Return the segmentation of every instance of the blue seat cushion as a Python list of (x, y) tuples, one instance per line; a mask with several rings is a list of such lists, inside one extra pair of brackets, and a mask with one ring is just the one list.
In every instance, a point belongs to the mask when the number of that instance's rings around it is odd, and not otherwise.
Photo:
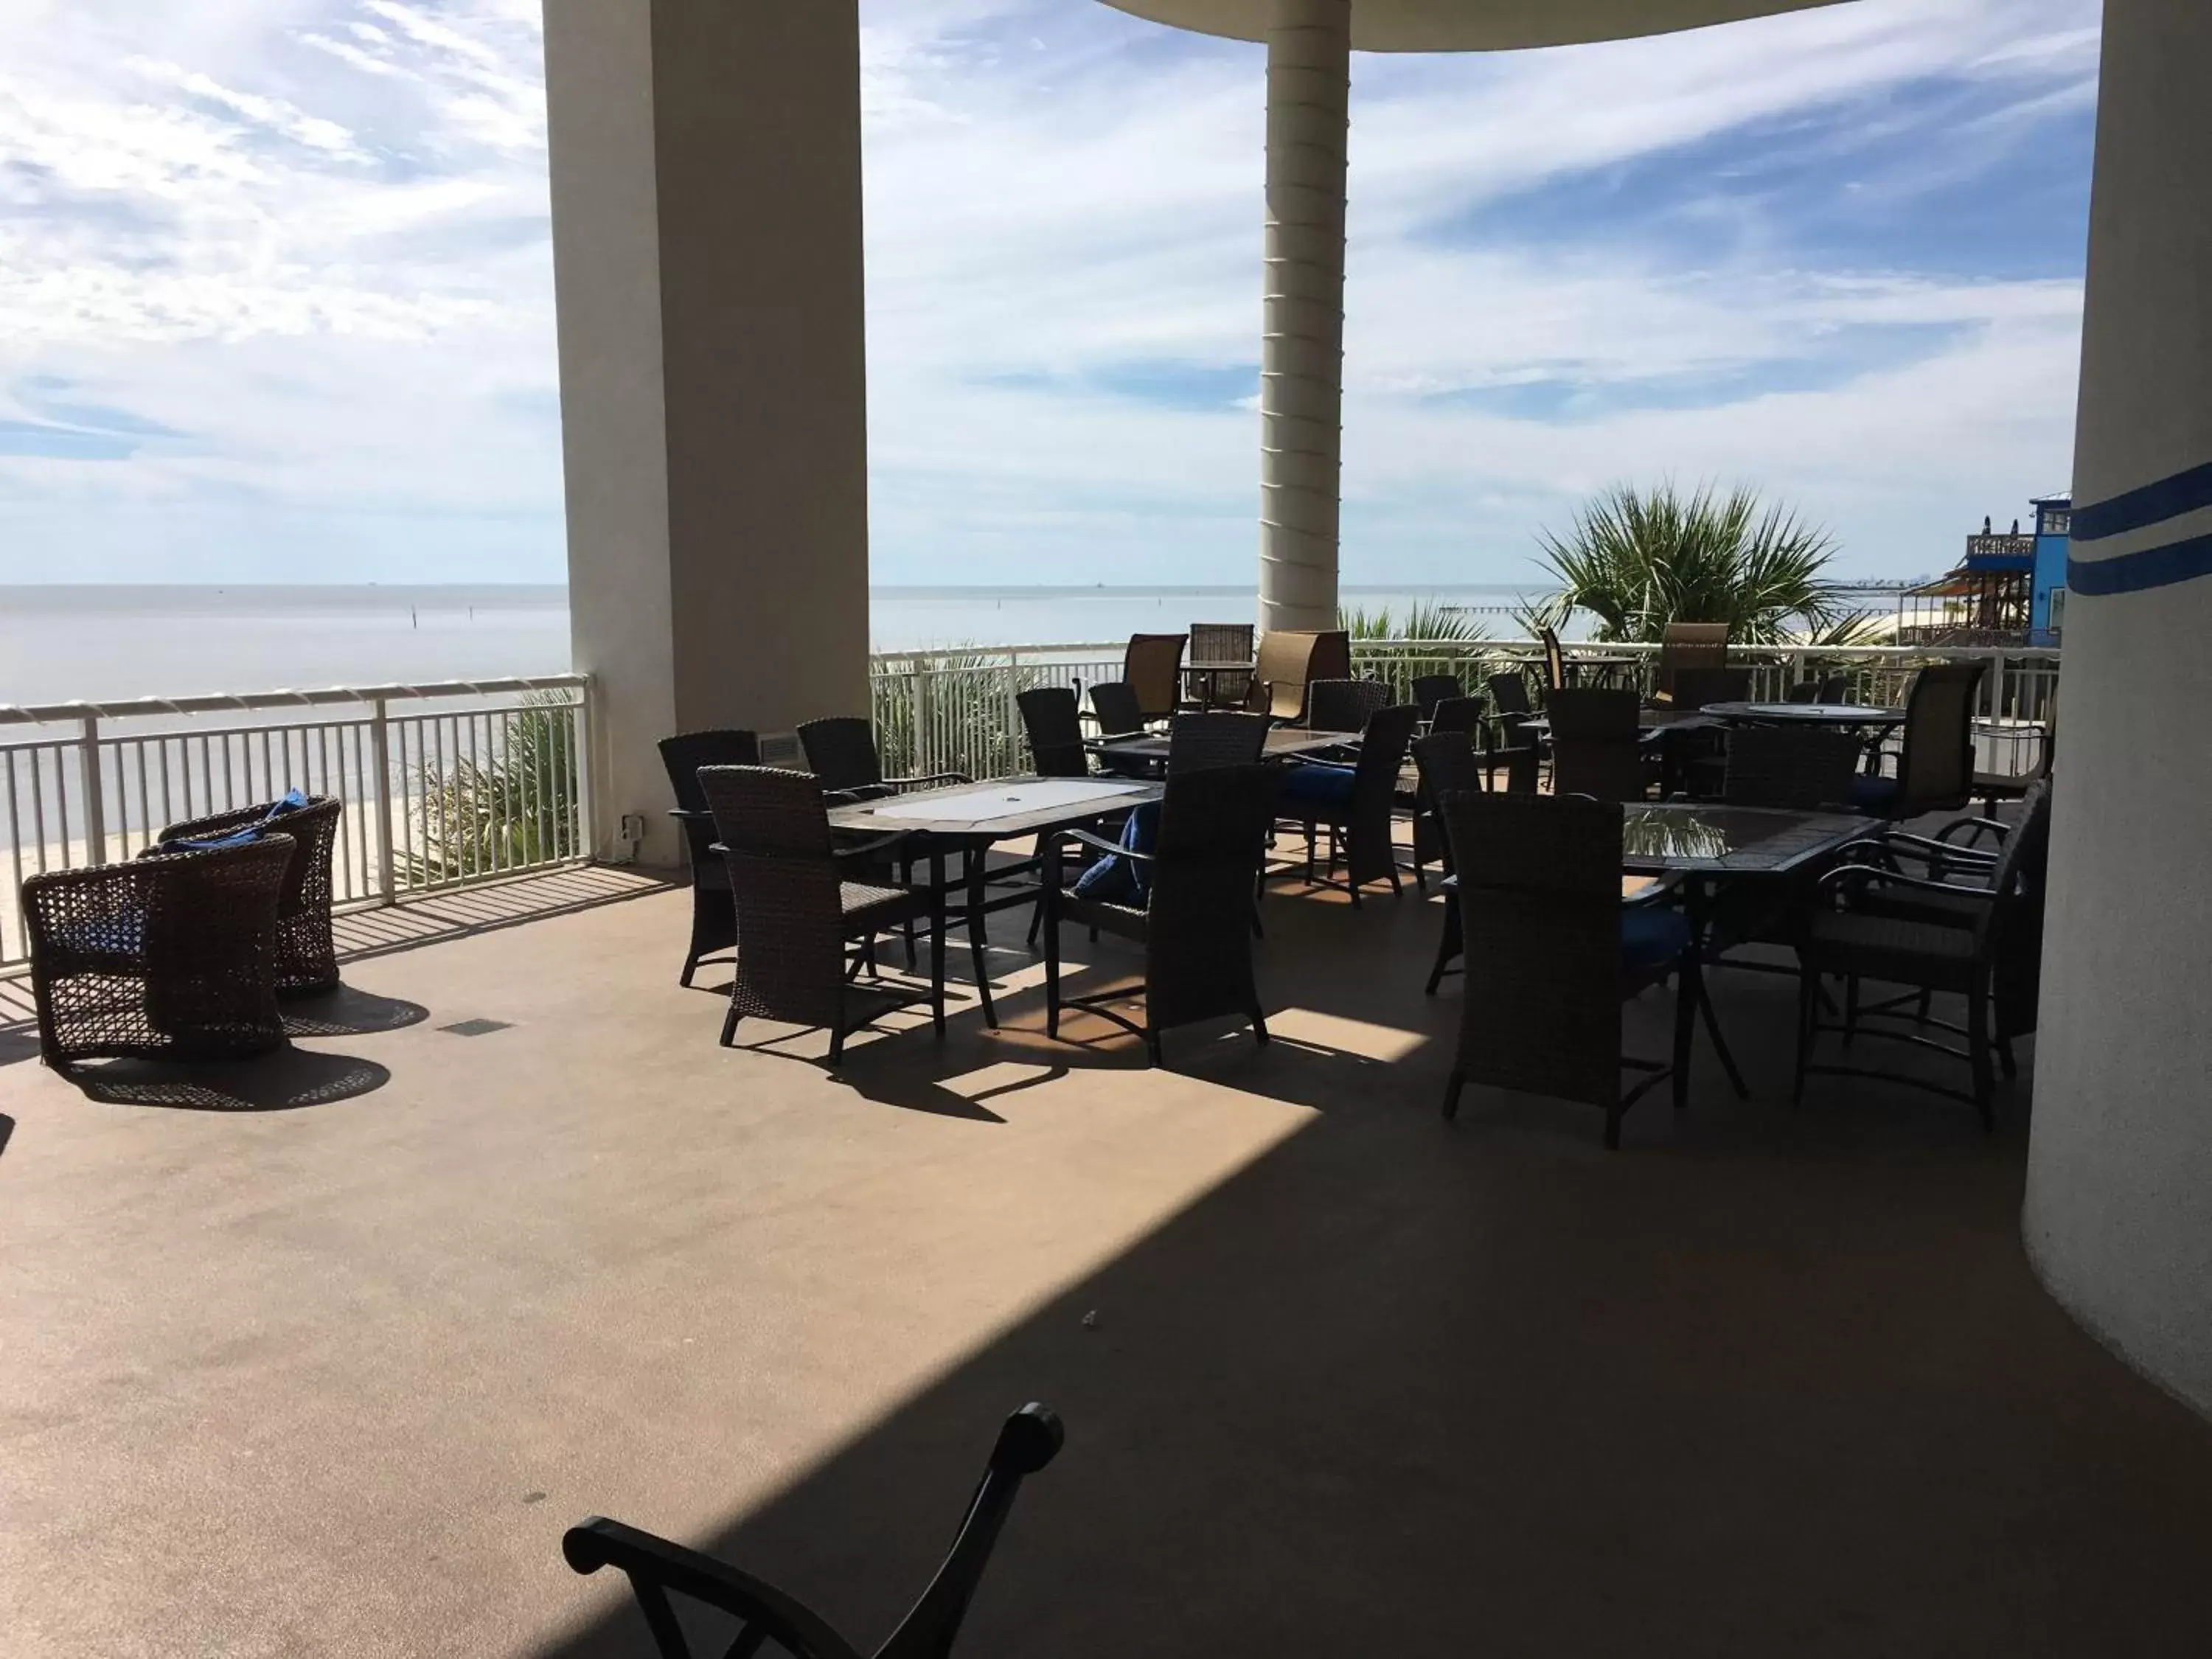
[(146, 920), (144, 913), (134, 908), (100, 915), (82, 917), (68, 921), (54, 931), (54, 942), (64, 950), (81, 957), (100, 957), (134, 962), (143, 955)]
[(1678, 911), (1654, 905), (1642, 905), (1624, 908), (1621, 920), (1621, 958), (1624, 975), (1641, 975), (1662, 972), (1682, 955), (1691, 943), (1691, 929), (1686, 918)]
[(1320, 763), (1299, 763), (1285, 769), (1278, 801), (1287, 816), (1296, 817), (1298, 805), (1342, 806), (1351, 800), (1355, 775), (1353, 769)]
[(258, 840), (263, 832), (286, 815), (307, 808), (311, 803), (305, 793), (295, 787), (269, 805), (261, 818), (221, 835), (179, 837), (160, 843), (152, 850), (161, 854), (224, 849), (251, 844)]
[[(1079, 876), (1071, 890), (1078, 897), (1093, 902), (1142, 908), (1149, 899), (1150, 868), (1139, 860), (1115, 856), (1100, 858)], [(1149, 854), (1156, 843), (1160, 812), (1159, 803), (1148, 803), (1133, 809), (1124, 826), (1120, 844), (1131, 851)]]
[(1874, 774), (1860, 774), (1852, 779), (1849, 804), (1857, 811), (1876, 816), (1885, 816), (1894, 805), (1901, 791), (1899, 779)]

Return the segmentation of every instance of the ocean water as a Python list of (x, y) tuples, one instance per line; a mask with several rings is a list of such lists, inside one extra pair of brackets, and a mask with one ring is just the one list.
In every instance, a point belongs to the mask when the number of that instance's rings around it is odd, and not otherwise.
[[(0, 703), (20, 705), (564, 673), (571, 664), (565, 588), (556, 586), (47, 586), (0, 587)], [(961, 645), (994, 646), (1112, 642), (1139, 631), (1182, 631), (1193, 622), (1249, 623), (1255, 617), (1255, 592), (1248, 586), (1174, 588), (882, 587), (871, 593), (872, 648), (888, 653)], [(1507, 586), (1425, 589), (1346, 588), (1346, 605), (1403, 611), (1413, 601), (1466, 605), (1496, 635), (1516, 633), (1510, 613), (1520, 594)]]

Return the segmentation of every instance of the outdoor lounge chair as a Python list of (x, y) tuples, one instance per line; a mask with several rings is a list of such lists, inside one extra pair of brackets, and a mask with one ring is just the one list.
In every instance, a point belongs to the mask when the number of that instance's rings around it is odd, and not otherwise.
[(337, 797), (294, 795), (287, 800), (263, 802), (169, 825), (160, 833), (156, 844), (222, 839), (259, 825), (289, 838), (292, 849), (278, 902), (275, 975), (279, 995), (313, 994), (339, 984), (331, 917), (333, 896), (332, 848), (344, 805)]
[(690, 938), (678, 984), (690, 988), (697, 967), (710, 954), (733, 949), (738, 939), (726, 861), (712, 850), (715, 839), (711, 812), (697, 775), (700, 767), (713, 765), (750, 766), (759, 763), (757, 734), (745, 730), (708, 730), (663, 738), (659, 745), (677, 805), (672, 813), (683, 829), (691, 879), (693, 909)]
[[(1063, 1007), (1087, 1009), (1142, 1037), (1152, 1065), (1164, 1064), (1163, 1032), (1198, 1021), (1231, 1016), (1248, 1017), (1259, 1042), (1268, 1039), (1253, 964), (1257, 884), (1279, 780), (1278, 768), (1257, 764), (1170, 771), (1149, 848), (1121, 845), (1081, 830), (1059, 832), (1049, 838), (1046, 860), (1046, 982), (1048, 1035), (1057, 1038)], [(1143, 945), (1145, 1018), (1140, 1025), (1112, 1006), (1127, 999), (1126, 989), (1070, 998), (1061, 991), (1060, 927), (1069, 922), (1135, 941)], [(1106, 854), (1081, 881), (1066, 884), (1060, 853), (1073, 845)], [(1115, 875), (1122, 884), (1109, 890), (1091, 877)], [(1151, 809), (1140, 808), (1131, 822), (1144, 824)]]
[(93, 1058), (205, 1060), (239, 1058), (282, 1047), (287, 1039), (277, 997), (279, 913), (298, 845), (289, 835), (271, 832), (246, 842), (210, 850), (150, 854), (125, 862), (31, 876), (21, 884), (42, 1059), (58, 1071)]
[[(865, 867), (865, 861), (902, 837), (889, 836), (840, 848), (833, 846), (825, 799), (815, 779), (805, 773), (767, 768), (708, 767), (698, 772), (727, 866), (739, 940), (722, 1044), (730, 1046), (741, 1018), (750, 1017), (829, 1030), (832, 1066), (842, 1061), (846, 1037), (880, 1012), (927, 1002), (939, 1037), (945, 1030), (944, 895), (935, 880), (919, 889), (896, 884)], [(927, 920), (931, 937), (931, 980), (927, 994), (881, 983), (852, 983), (863, 966), (872, 966), (875, 937)], [(856, 941), (860, 948), (849, 962), (847, 948)]]
[[(711, 1651), (734, 1659), (764, 1654), (788, 1655), (791, 1659), (861, 1659), (861, 1652), (804, 1603), (766, 1582), (681, 1545), (611, 1520), (592, 1516), (568, 1531), (562, 1540), (562, 1556), (574, 1572), (587, 1576), (611, 1565), (626, 1575), (660, 1659), (692, 1659), (696, 1652), (677, 1613), (678, 1602), (692, 1602), (738, 1625), (720, 1633)], [(1004, 1424), (954, 1543), (921, 1597), (892, 1635), (875, 1651), (875, 1659), (947, 1659), (1023, 1480), (1049, 1465), (1064, 1443), (1063, 1426), (1050, 1409), (1033, 1402), (1013, 1413)]]
[[(1615, 802), (1456, 791), (1439, 799), (1456, 870), (1452, 880), (1466, 954), (1464, 998), (1457, 1049), (1442, 1111), (1451, 1121), (1468, 1083), (1589, 1103), (1605, 1110), (1604, 1144), (1617, 1149), (1624, 1112), (1658, 1082), (1671, 1076), (1675, 1108), (1686, 1107), (1698, 972), (1691, 927), (1680, 912), (1658, 902), (1622, 903), (1623, 807)], [(1667, 979), (1678, 975), (1671, 1065), (1625, 1055), (1620, 1005)], [(1624, 1092), (1624, 1068), (1650, 1074)]]

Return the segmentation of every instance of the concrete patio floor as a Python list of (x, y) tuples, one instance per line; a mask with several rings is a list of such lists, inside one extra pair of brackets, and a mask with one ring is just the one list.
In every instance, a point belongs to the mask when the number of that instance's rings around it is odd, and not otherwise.
[[(1937, 1098), (1832, 1079), (1788, 1106), (1789, 981), (1727, 974), (1716, 988), (1756, 1098), (1732, 1100), (1703, 1045), (1692, 1111), (1646, 1100), (1609, 1157), (1591, 1110), (1472, 1091), (1455, 1128), (1436, 1115), (1458, 994), (1420, 995), (1438, 911), (1414, 898), (1271, 896), (1264, 971), (1279, 1042), (1261, 1053), (1241, 1030), (1184, 1034), (1160, 1073), (1101, 1022), (1046, 1042), (1034, 959), (1001, 917), (1002, 1033), (988, 1034), (963, 1000), (942, 1048), (923, 1029), (867, 1042), (832, 1079), (810, 1033), (753, 1052), (718, 1049), (719, 998), (675, 985), (689, 899), (621, 872), (582, 872), (347, 921), (349, 988), (292, 1055), (186, 1079), (134, 1067), (84, 1091), (41, 1068), (20, 1029), (0, 1042), (0, 1651), (34, 1656), (607, 1656), (648, 1650), (619, 1578), (577, 1579), (559, 1559), (562, 1528), (596, 1510), (693, 1542), (785, 1584), (871, 1649), (927, 1579), (1003, 1413), (1033, 1397), (1063, 1413), (1067, 1450), (1023, 1493), (959, 1649), (964, 1656), (1300, 1655), (2206, 1655), (2212, 1644), (2212, 1430), (2083, 1336), (2035, 1285), (2017, 1240), (2028, 1087), (2008, 1091), (1998, 1134)], [(1644, 1050), (1663, 1053), (1664, 993), (1631, 1012)]]

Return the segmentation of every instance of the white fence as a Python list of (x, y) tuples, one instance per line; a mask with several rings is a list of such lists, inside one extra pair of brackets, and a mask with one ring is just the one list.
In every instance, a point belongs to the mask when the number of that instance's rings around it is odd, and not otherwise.
[(572, 676), (0, 709), (0, 832), (11, 878), (0, 904), (0, 972), (21, 969), (28, 957), (19, 894), (23, 878), (43, 872), (130, 860), (159, 841), (169, 825), (277, 798), (292, 787), (344, 801), (334, 850), (335, 897), (342, 904), (375, 903), (583, 860), (591, 848), (587, 680)]
[[(889, 653), (872, 659), (872, 708), (886, 771), (901, 775), (954, 770), (981, 777), (1018, 771), (1028, 763), (1016, 697), (1031, 687), (1062, 684), (1085, 694), (1090, 686), (1122, 678), (1122, 644), (1097, 642)], [(1885, 647), (1843, 650), (1790, 647), (1735, 651), (1731, 662), (1752, 672), (1754, 700), (1783, 701), (1803, 684), (1840, 676), (1850, 702), (1901, 704), (1918, 667), (1936, 660), (1980, 659), (1989, 663), (1976, 729), (1982, 767), (1994, 772), (2021, 772), (2033, 767), (2044, 726), (2052, 716), (2061, 659), (2059, 650), (2021, 648), (1958, 650)], [(1480, 693), (1493, 673), (1539, 672), (1542, 649), (1534, 640), (1355, 641), (1354, 674), (1382, 679), (1407, 700), (1416, 678), (1455, 674), (1468, 692)], [(1593, 643), (1565, 646), (1566, 658), (1626, 657), (1636, 665), (1612, 672), (1614, 681), (1650, 692), (1658, 647)]]

